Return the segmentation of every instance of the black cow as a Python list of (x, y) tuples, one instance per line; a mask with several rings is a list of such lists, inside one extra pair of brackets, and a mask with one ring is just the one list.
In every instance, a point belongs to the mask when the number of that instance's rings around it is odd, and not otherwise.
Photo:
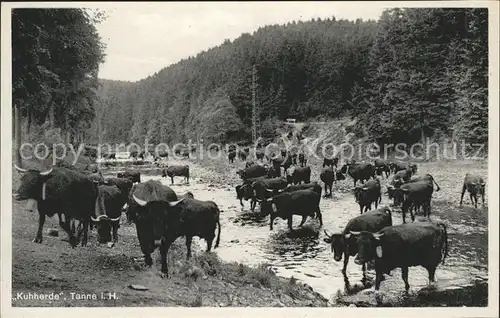
[(374, 179), (368, 181), (362, 185), (354, 188), (354, 193), (356, 201), (359, 205), (360, 209), (360, 213), (366, 212), (372, 209), (372, 203), (374, 203), (376, 208), (378, 208), (378, 205), (381, 201), (381, 187), (379, 179)]
[[(355, 236), (350, 233), (352, 231), (356, 231), (377, 232), (388, 226), (392, 226), (392, 214), (390, 209), (386, 207), (382, 207), (378, 209), (370, 211), (354, 218), (349, 221), (342, 232), (333, 234), (330, 236), (325, 230), (326, 238), (323, 240), (327, 243), (331, 244), (331, 250), (334, 254), (333, 259), (338, 262), (342, 260), (342, 256), (344, 256), (344, 260), (342, 272), (345, 276), (346, 270), (350, 256), (355, 256), (358, 252)], [(365, 276), (366, 269), (365, 263), (362, 264), (363, 276)]]
[(374, 161), (375, 171), (376, 169), (376, 174), (382, 177), (384, 172), (387, 179), (388, 178), (391, 172), (391, 164), (389, 161), (381, 159), (377, 159)]
[(267, 177), (272, 178), (276, 178), (281, 177), (281, 167), (279, 166), (274, 166), (274, 165), (268, 168)]
[(375, 290), (379, 290), (380, 284), (383, 274), (389, 273), (396, 268), (401, 268), (406, 293), (409, 289), (408, 276), (408, 271), (409, 267), (418, 266), (424, 267), (428, 272), (429, 281), (434, 283), (436, 269), (439, 263), (444, 261), (448, 253), (448, 240), (446, 226), (441, 222), (418, 222), (414, 223), (386, 227), (376, 233), (372, 233), (365, 231), (357, 232), (353, 231), (349, 232), (356, 237), (358, 253), (355, 259), (355, 263), (360, 265), (375, 259), (375, 269), (376, 273), (375, 286)]
[(280, 190), (278, 190), (278, 193), (286, 192), (290, 192), (307, 189), (312, 189), (312, 190), (320, 195), (322, 194), (322, 188), (319, 183), (315, 182), (310, 182), (312, 183), (297, 184), (293, 185), (289, 185), (285, 188)]
[[(287, 157), (283, 159), (281, 163), (281, 167), (283, 167), (286, 174), (288, 173), (288, 168), (293, 164), (293, 160), (291, 156), (287, 156)], [(273, 164), (274, 166), (274, 161)]]
[(236, 156), (236, 151), (229, 151), (228, 156), (229, 163), (234, 163), (234, 160)]
[(267, 175), (268, 174), (268, 170), (264, 167), (259, 165), (253, 165), (251, 166), (241, 170), (239, 170), (236, 172), (240, 177), (243, 180), (250, 178), (255, 178)]
[(424, 210), (424, 216), (427, 216), (430, 220), (431, 206), (431, 201), (433, 190), (433, 184), (426, 181), (416, 181), (418, 182), (407, 183), (400, 186), (402, 187), (394, 189), (394, 196), (402, 198), (402, 213), (403, 223), (406, 223), (405, 218), (406, 212), (410, 211), (411, 218), (413, 222), (415, 219), (413, 209), (417, 207), (422, 207)]
[[(394, 205), (399, 206), (403, 200), (403, 191), (394, 191), (399, 188), (404, 184), (409, 184), (419, 182), (424, 182), (428, 183), (430, 187), (434, 190), (434, 183), (437, 187), (436, 192), (440, 190), (439, 186), (434, 179), (431, 174), (426, 174), (420, 177), (411, 178), (411, 179), (404, 182), (402, 178), (397, 181), (393, 180), (393, 184), (387, 187), (389, 198), (394, 198)], [(421, 207), (422, 202), (417, 203), (415, 202), (408, 208), (416, 210)], [(404, 171), (400, 171), (397, 173), (401, 173)], [(407, 171), (409, 170), (404, 170)]]
[(286, 158), (287, 156), (287, 150), (286, 149), (282, 149), (281, 148), (280, 153), (283, 158)]
[(309, 167), (296, 167), (292, 173), (291, 175), (287, 175), (287, 182), (290, 184), (299, 184), (302, 182), (306, 183), (310, 183), (311, 172), (311, 168)]
[(238, 157), (241, 161), (245, 161), (247, 158), (249, 154), (250, 153), (245, 152), (247, 151), (242, 150), (238, 150)]
[(183, 149), (181, 152), (182, 157), (185, 158), (189, 158), (191, 153), (189, 149)]
[(356, 187), (356, 182), (358, 181), (365, 182), (371, 178), (375, 178), (375, 167), (370, 163), (355, 163), (352, 162), (344, 164), (340, 170), (341, 173), (350, 175), (353, 179), (354, 183), (354, 187)]
[(335, 168), (337, 168), (339, 159), (338, 157), (333, 157), (335, 158), (324, 158), (323, 163), (323, 168), (329, 166), (333, 168), (335, 165)]
[(474, 205), (477, 209), (478, 197), (479, 194), (482, 198), (482, 204), (484, 207), (485, 201), (485, 188), (486, 184), (483, 178), (479, 176), (467, 173), (464, 179), (464, 183), (463, 183), (461, 195), (460, 206), (463, 204), (463, 199), (466, 189), (470, 195), (471, 204), (475, 204)]
[(237, 196), (237, 199), (240, 200), (240, 205), (244, 207), (242, 200), (250, 200), (251, 198), (251, 211), (254, 211), (256, 204), (256, 200), (253, 189), (252, 184), (257, 181), (260, 180), (266, 179), (265, 175), (260, 177), (245, 179), (242, 185), (237, 185), (235, 188)]
[(184, 177), (184, 181), (189, 184), (189, 165), (171, 165), (173, 166), (168, 166), (167, 169), (163, 169), (162, 173), (162, 177), (170, 177), (171, 179), (171, 184), (175, 183), (174, 182), (174, 178), (175, 176), (179, 176)]
[(140, 183), (141, 181), (141, 173), (138, 171), (126, 171), (122, 172), (118, 172), (117, 174), (117, 178), (124, 178), (129, 180), (133, 182), (134, 183)]
[[(111, 241), (115, 244), (118, 240), (118, 229), (120, 225), (120, 221), (122, 209), (128, 198), (128, 193), (123, 193), (119, 187), (115, 185), (99, 185), (98, 191), (98, 195), (96, 203), (96, 217), (91, 217), (92, 221), (96, 223), (99, 243), (107, 243)], [(112, 231), (112, 237), (111, 234), (111, 229)]]
[(307, 158), (306, 158), (304, 153), (299, 153), (298, 158), (299, 163), (301, 167), (306, 166), (307, 162)]
[[(332, 191), (333, 183), (337, 181), (338, 180), (344, 180), (345, 176), (340, 172), (335, 170), (331, 167), (327, 167), (322, 170), (320, 174), (320, 180), (324, 183), (325, 193), (325, 197), (332, 196)], [(329, 188), (329, 193), (328, 191)]]
[(29, 200), (27, 209), (32, 211), (34, 207), (33, 200), (37, 202), (39, 215), (39, 220), (37, 233), (34, 242), (38, 243), (42, 243), (42, 231), (46, 216), (51, 217), (57, 213), (59, 220), (59, 224), (63, 230), (65, 230), (69, 237), (69, 243), (74, 248), (81, 242), (82, 247), (87, 244), (88, 236), (88, 229), (91, 217), (95, 214), (95, 205), (97, 194), (97, 184), (92, 181), (83, 173), (70, 169), (59, 167), (55, 167), (43, 172), (31, 169), (24, 169), (14, 166), (22, 174), (20, 187), (17, 192), (16, 200)]
[(261, 201), (267, 199), (272, 192), (277, 192), (278, 190), (286, 188), (288, 184), (286, 178), (277, 177), (279, 178), (261, 179), (256, 181), (252, 183), (252, 187), (254, 191), (254, 196), (257, 201)]
[(265, 155), (266, 154), (262, 151), (258, 150), (255, 153), (255, 155), (257, 160), (261, 160), (262, 161)]
[(401, 162), (394, 162), (390, 163), (390, 168), (393, 173), (395, 173), (402, 170), (409, 169), (413, 172), (411, 173), (414, 174), (417, 172), (417, 165), (409, 163)]
[(187, 259), (191, 259), (191, 245), (193, 236), (197, 236), (204, 239), (207, 243), (207, 252), (211, 251), (213, 241), (215, 237), (215, 230), (218, 225), (218, 230), (216, 242), (214, 248), (219, 247), (221, 229), (220, 220), (220, 211), (217, 205), (212, 201), (202, 201), (190, 198), (184, 198), (174, 202), (165, 200), (151, 201), (144, 201), (139, 199), (133, 194), (134, 201), (146, 210), (147, 215), (151, 221), (149, 229), (154, 239), (153, 244), (160, 247), (161, 261), (161, 272), (168, 277), (167, 253), (172, 243), (179, 237), (186, 236)]
[(141, 202), (146, 201), (169, 201), (171, 202), (179, 200), (176, 194), (170, 187), (163, 185), (158, 181), (154, 180), (150, 180), (146, 182), (134, 185), (129, 195), (126, 214), (129, 222), (134, 222), (136, 226), (137, 234), (141, 249), (145, 258), (145, 264), (151, 267), (152, 263), (151, 255), (158, 246), (155, 245), (155, 240), (160, 240), (162, 236), (153, 234), (152, 227), (155, 220), (146, 208), (138, 204), (134, 197), (140, 198)]
[(133, 150), (135, 151), (130, 151), (129, 156), (129, 158), (133, 158), (136, 159), (138, 155), (138, 151)]
[(299, 215), (303, 217), (299, 227), (302, 227), (308, 216), (318, 218), (322, 227), (323, 224), (322, 217), (319, 206), (321, 195), (311, 189), (304, 189), (291, 192), (285, 192), (271, 198), (261, 201), (261, 213), (265, 215), (270, 214), (270, 230), (273, 230), (273, 226), (274, 220), (278, 217), (283, 219), (287, 219), (289, 230), (292, 230), (293, 215)]
[(162, 158), (168, 158), (169, 155), (167, 151), (159, 151), (156, 153), (155, 160)]

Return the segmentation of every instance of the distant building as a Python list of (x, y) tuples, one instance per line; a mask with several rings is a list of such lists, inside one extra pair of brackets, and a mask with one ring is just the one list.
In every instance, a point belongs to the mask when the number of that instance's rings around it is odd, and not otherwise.
[(287, 123), (296, 123), (296, 119), (294, 118), (288, 118), (286, 119)]

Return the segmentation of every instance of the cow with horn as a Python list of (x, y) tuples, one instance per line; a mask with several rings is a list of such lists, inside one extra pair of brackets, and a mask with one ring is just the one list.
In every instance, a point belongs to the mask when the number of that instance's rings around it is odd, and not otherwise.
[(51, 217), (57, 213), (59, 220), (59, 224), (64, 231), (68, 234), (70, 245), (74, 248), (81, 242), (82, 247), (86, 245), (88, 240), (88, 229), (91, 217), (95, 214), (95, 205), (97, 194), (97, 185), (84, 174), (75, 170), (59, 167), (53, 167), (46, 171), (41, 171), (33, 169), (25, 169), (21, 168), (16, 165), (15, 167), (18, 172), (22, 174), (20, 187), (17, 192), (16, 198), (18, 201), (29, 200), (27, 207), (28, 210), (33, 211), (34, 207), (34, 200), (38, 203), (39, 221), (37, 233), (33, 242), (42, 243), (42, 231), (46, 216)]

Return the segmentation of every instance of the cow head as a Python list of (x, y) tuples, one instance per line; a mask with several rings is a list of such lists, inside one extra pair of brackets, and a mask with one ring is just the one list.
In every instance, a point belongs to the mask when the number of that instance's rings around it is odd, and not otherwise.
[(20, 182), (21, 183), (17, 191), (16, 200), (22, 201), (23, 200), (30, 200), (27, 205), (27, 210), (32, 211), (34, 207), (34, 201), (38, 201), (45, 200), (47, 195), (46, 190), (46, 184), (47, 180), (51, 177), (52, 168), (46, 171), (41, 172), (37, 170), (31, 169), (23, 169), (15, 165), (16, 170), (23, 174), (22, 175)]
[(335, 170), (334, 173), (335, 180), (339, 181), (341, 180), (345, 180), (346, 178), (346, 177), (341, 171), (337, 170)]
[(136, 216), (136, 224), (138, 232), (138, 236), (141, 237), (140, 241), (141, 247), (145, 244), (152, 248), (155, 246), (159, 246), (166, 230), (170, 229), (176, 229), (181, 226), (180, 213), (179, 207), (181, 207), (185, 198), (172, 202), (160, 200), (150, 201), (145, 201), (138, 198), (132, 193), (132, 198), (135, 203), (144, 209), (143, 211)]
[(342, 255), (344, 254), (346, 247), (347, 241), (351, 238), (351, 234), (347, 233), (348, 234), (336, 233), (330, 235), (325, 231), (326, 238), (323, 238), (325, 242), (331, 245), (331, 250), (334, 254), (333, 256), (334, 260), (338, 262), (342, 260)]
[(245, 179), (246, 175), (246, 174), (245, 170), (239, 169), (241, 170), (239, 170), (235, 173), (240, 176), (241, 179)]
[(383, 253), (380, 241), (384, 234), (367, 232), (366, 231), (358, 232), (351, 231), (350, 234), (354, 236), (358, 248), (358, 252), (354, 261), (356, 264), (361, 265), (372, 260), (376, 257), (379, 258), (383, 257)]
[(413, 175), (417, 173), (417, 165), (415, 164), (411, 164), (410, 163), (409, 168), (411, 171), (411, 172)]
[[(98, 194), (95, 205), (95, 217), (91, 215), (91, 221), (95, 223), (96, 225), (99, 243), (106, 243), (111, 241), (111, 227), (113, 223), (119, 223), (121, 216), (121, 208), (120, 211), (120, 216), (113, 218), (109, 217), (107, 214), (103, 190), (101, 187), (98, 188)], [(112, 186), (119, 192), (121, 191), (116, 185)]]
[(294, 181), (293, 175), (286, 174), (286, 180), (287, 184), (292, 184)]
[(267, 199), (259, 201), (260, 207), (260, 212), (262, 216), (266, 216), (273, 213), (273, 214), (277, 212), (277, 208), (273, 198), (267, 198)]

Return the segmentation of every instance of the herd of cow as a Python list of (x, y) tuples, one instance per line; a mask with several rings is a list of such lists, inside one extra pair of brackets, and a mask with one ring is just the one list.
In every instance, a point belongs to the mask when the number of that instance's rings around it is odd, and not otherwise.
[[(221, 233), (220, 210), (215, 202), (197, 200), (191, 191), (179, 196), (173, 189), (155, 180), (141, 182), (140, 171), (119, 172), (116, 178), (104, 178), (100, 171), (82, 171), (68, 166), (55, 166), (43, 172), (15, 167), (22, 174), (21, 183), (16, 196), (17, 200), (29, 200), (28, 210), (33, 210), (34, 201), (38, 202), (39, 222), (34, 242), (42, 243), (42, 231), (46, 216), (58, 215), (60, 227), (68, 233), (70, 246), (86, 245), (88, 240), (88, 229), (96, 228), (99, 243), (116, 244), (122, 211), (125, 210), (128, 221), (136, 224), (137, 235), (146, 265), (152, 266), (151, 254), (159, 247), (161, 259), (161, 272), (168, 277), (167, 254), (170, 246), (179, 237), (186, 237), (187, 258), (191, 258), (191, 242), (195, 235), (207, 241), (207, 251), (211, 251), (213, 242), (216, 237), (214, 248), (218, 247)], [(434, 274), (437, 266), (447, 255), (448, 247), (446, 227), (443, 223), (430, 220), (431, 200), (435, 185), (438, 192), (440, 187), (429, 173), (416, 178), (417, 166), (413, 164), (377, 160), (373, 163), (347, 161), (338, 169), (339, 159), (324, 159), (320, 179), (324, 183), (325, 197), (332, 196), (333, 184), (350, 176), (354, 183), (354, 198), (359, 205), (361, 214), (348, 222), (342, 233), (329, 234), (325, 231), (325, 242), (331, 245), (334, 261), (341, 261), (344, 255), (344, 265), (342, 271), (345, 275), (349, 257), (355, 256), (355, 264), (362, 265), (363, 275), (367, 264), (374, 263), (376, 274), (375, 287), (378, 291), (382, 278), (394, 268), (401, 268), (406, 290), (408, 290), (408, 267), (420, 265), (427, 269), (430, 281), (434, 281)], [(284, 151), (279, 158), (268, 158), (269, 164), (263, 164), (265, 154), (256, 151), (255, 158), (261, 163), (247, 162), (245, 169), (236, 171), (243, 183), (236, 186), (236, 196), (243, 207), (243, 200), (250, 200), (251, 211), (259, 203), (261, 216), (270, 216), (270, 230), (277, 217), (288, 221), (288, 228), (292, 230), (293, 215), (302, 216), (301, 227), (308, 217), (318, 219), (321, 227), (323, 222), (319, 204), (322, 197), (322, 186), (316, 181), (311, 182), (311, 170), (304, 155), (293, 156)], [(378, 207), (383, 195), (379, 177), (387, 177), (393, 176), (386, 193), (394, 202), (394, 206), (401, 206), (403, 224), (393, 226), (391, 210), (386, 207)], [(470, 193), (471, 202), (477, 207), (478, 196), (482, 196), (484, 205), (485, 183), (481, 177), (467, 174), (464, 181), (460, 203), (466, 190)], [(189, 165), (172, 165), (163, 170), (162, 176), (172, 178), (182, 175), (189, 183)], [(235, 150), (228, 151), (228, 159), (232, 162), (237, 155), (242, 160), (247, 160), (248, 154), (245, 148), (240, 156)], [(415, 222), (414, 214), (421, 208), (428, 221)], [(405, 215), (409, 211), (413, 223), (406, 223)], [(294, 166), (292, 173), (287, 173), (290, 166)]]

